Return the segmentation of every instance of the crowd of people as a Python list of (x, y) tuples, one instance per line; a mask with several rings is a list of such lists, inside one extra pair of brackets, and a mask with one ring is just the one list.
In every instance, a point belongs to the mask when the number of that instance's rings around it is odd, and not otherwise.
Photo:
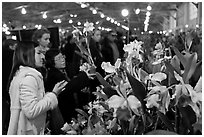
[[(85, 61), (77, 53), (78, 49), (73, 39), (73, 35), (71, 35), (67, 38), (67, 42), (65, 46), (60, 48), (52, 48), (50, 42), (50, 30), (43, 28), (35, 31), (32, 37), (32, 41), (20, 41), (9, 39), (5, 39), (3, 42), (3, 53), (2, 57), (3, 63), (2, 79), (4, 87), (2, 87), (3, 94), (2, 99), (3, 99), (2, 104), (3, 108), (2, 112), (3, 116), (2, 127), (3, 134), (11, 134), (9, 135), (18, 134), (45, 134), (46, 123), (50, 123), (46, 126), (51, 130), (51, 134), (62, 134), (61, 129), (65, 122), (69, 122), (77, 115), (75, 109), (77, 108), (81, 108), (95, 97), (90, 93), (96, 90), (96, 86), (100, 84), (95, 76), (95, 72), (99, 72), (104, 77), (104, 72), (101, 67), (101, 63), (104, 61), (108, 61), (114, 63), (118, 57), (122, 57), (121, 49), (124, 47), (118, 47), (116, 36), (116, 32), (110, 31), (104, 39), (104, 43), (101, 43), (102, 36), (100, 30), (96, 29), (91, 37), (89, 42), (91, 55), (92, 55), (96, 67), (91, 68), (88, 72), (83, 72), (79, 71), (79, 67)], [(119, 46), (123, 46), (121, 42)]]
[[(100, 84), (95, 76), (95, 72), (101, 73), (101, 76), (105, 76), (105, 72), (101, 67), (102, 62), (110, 62), (113, 66), (117, 58), (123, 58), (125, 54), (123, 50), (124, 44), (125, 44), (121, 33), (113, 30), (108, 32), (104, 35), (102, 35), (101, 31), (97, 29), (94, 30), (92, 35), (89, 39), (90, 52), (96, 67), (91, 67), (89, 71), (85, 72), (80, 71), (80, 67), (86, 60), (78, 54), (80, 51), (75, 42), (73, 34), (68, 35), (64, 44), (59, 43), (59, 45), (52, 47), (50, 43), (50, 30), (43, 28), (35, 31), (32, 37), (32, 41), (20, 41), (9, 39), (3, 39), (2, 64), (2, 128), (3, 134), (44, 134), (46, 127), (50, 129), (52, 134), (62, 134), (61, 129), (66, 121), (68, 124), (77, 114), (75, 110), (77, 108), (81, 108), (89, 102), (94, 100), (94, 96), (92, 92), (96, 91), (96, 87)], [(148, 61), (151, 61), (151, 53), (154, 49), (150, 46), (149, 51), (146, 47), (144, 57), (145, 61), (143, 62), (144, 68), (147, 72), (152, 73), (150, 64), (144, 64)], [(172, 43), (164, 37), (151, 42), (154, 46), (158, 43), (161, 43), (161, 46), (166, 48)]]

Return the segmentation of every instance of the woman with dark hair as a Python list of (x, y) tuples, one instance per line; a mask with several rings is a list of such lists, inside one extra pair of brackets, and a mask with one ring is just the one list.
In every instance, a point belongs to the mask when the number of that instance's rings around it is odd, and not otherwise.
[[(48, 76), (46, 82), (46, 86), (45, 86), (47, 91), (50, 91), (57, 82), (64, 80), (68, 81), (68, 83), (65, 88), (65, 91), (58, 96), (59, 104), (58, 103), (59, 109), (57, 108), (51, 112), (51, 118), (50, 123), (51, 121), (51, 128), (50, 126), (52, 133), (50, 134), (60, 134), (60, 130), (63, 126), (65, 121), (66, 122), (70, 122), (72, 118), (76, 116), (75, 108), (81, 107), (87, 103), (88, 99), (88, 95), (84, 93), (79, 92), (83, 89), (89, 85), (89, 80), (93, 75), (94, 74), (84, 73), (86, 72), (81, 72), (76, 76), (72, 79), (70, 79), (66, 73), (65, 69), (66, 65), (65, 60), (65, 56), (57, 49), (51, 49), (46, 52), (45, 58), (46, 60), (46, 66), (48, 70)], [(77, 97), (81, 96), (81, 98), (80, 99)]]
[(56, 107), (58, 103), (57, 96), (63, 89), (67, 82), (63, 81), (56, 84), (52, 91), (46, 94), (44, 88), (43, 78), (40, 72), (35, 69), (36, 65), (42, 65), (42, 59), (35, 59), (39, 56), (35, 52), (33, 43), (27, 42), (20, 42), (15, 49), (13, 59), (13, 64), (12, 69), (9, 80), (9, 92), (11, 103), (10, 109), (11, 113), (9, 126), (7, 134), (14, 135), (29, 135), (27, 134), (33, 135), (44, 134), (45, 123), (46, 119), (46, 113), (47, 111)]

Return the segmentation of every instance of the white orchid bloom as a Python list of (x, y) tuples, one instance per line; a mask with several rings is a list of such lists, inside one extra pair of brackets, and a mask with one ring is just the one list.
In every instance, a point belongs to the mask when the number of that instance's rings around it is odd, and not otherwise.
[[(114, 114), (120, 106), (122, 108), (127, 107), (129, 107), (127, 106), (129, 103), (129, 106), (132, 110), (136, 115), (140, 115), (139, 111), (138, 113), (138, 108), (142, 107), (141, 106), (141, 104), (139, 100), (133, 95), (129, 95), (127, 98), (127, 100), (123, 97), (116, 95), (111, 96), (107, 101), (106, 101), (109, 107), (114, 109)], [(116, 116), (116, 114), (113, 115)]]
[(101, 67), (101, 68), (105, 70), (105, 72), (110, 73), (116, 73), (116, 69), (118, 69), (120, 67), (121, 63), (121, 59), (117, 59), (117, 61), (116, 61), (114, 66), (109, 63), (111, 62), (102, 62)]
[(147, 108), (157, 107), (159, 110), (160, 111), (165, 114), (166, 112), (167, 110), (168, 112), (168, 107), (170, 103), (170, 96), (168, 90), (169, 89), (165, 86), (154, 86), (150, 92), (149, 92), (147, 96), (148, 96), (145, 100), (147, 101), (147, 105), (146, 103)]
[(156, 44), (155, 49), (162, 49), (162, 44), (160, 42)]
[(174, 71), (175, 78), (179, 81), (180, 81), (180, 84), (176, 85), (175, 88), (176, 89), (174, 94), (173, 94), (172, 98), (176, 98), (178, 103), (178, 100), (183, 94), (190, 97), (192, 102), (188, 102), (188, 106), (189, 104), (197, 115), (198, 117), (200, 114), (200, 112), (199, 108), (196, 103), (198, 103), (202, 101), (202, 77), (200, 78), (195, 87), (194, 89), (190, 84), (185, 84), (181, 76)]
[(146, 99), (147, 103), (146, 104), (147, 108), (151, 108), (155, 106), (155, 107), (159, 108), (159, 106), (158, 102), (160, 101), (159, 96), (159, 94), (154, 94), (150, 96)]
[(152, 81), (157, 81), (161, 82), (161, 81), (166, 79), (167, 77), (167, 75), (166, 74), (161, 72), (158, 72), (154, 74), (150, 74), (149, 77), (144, 78), (146, 79), (150, 79)]
[(83, 33), (88, 32), (90, 32), (94, 30), (94, 24), (92, 23), (86, 22), (84, 25)]

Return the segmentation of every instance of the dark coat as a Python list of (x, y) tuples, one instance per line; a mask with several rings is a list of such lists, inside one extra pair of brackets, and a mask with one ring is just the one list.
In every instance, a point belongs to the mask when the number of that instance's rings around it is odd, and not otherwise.
[[(82, 72), (77, 75), (77, 76), (70, 80), (66, 86), (64, 91), (59, 94), (58, 99), (58, 103), (59, 110), (53, 110), (55, 111), (51, 112), (51, 119), (53, 119), (55, 123), (54, 123), (50, 125), (56, 126), (51, 128), (53, 130), (52, 128), (59, 129), (60, 131), (60, 129), (63, 125), (66, 122), (70, 123), (70, 120), (74, 117), (75, 117), (77, 113), (76, 113), (75, 109), (79, 107), (79, 109), (83, 105), (88, 103), (88, 94), (87, 94), (80, 92), (81, 90), (82, 89), (89, 85), (89, 79), (85, 72)], [(67, 77), (62, 72), (55, 68), (52, 68), (48, 70), (47, 81), (46, 79), (45, 85), (46, 91), (51, 92), (53, 89), (56, 83), (57, 83), (63, 80), (67, 80), (68, 81)], [(58, 114), (60, 109), (61, 115), (61, 116), (57, 114), (57, 112)], [(59, 131), (55, 131), (58, 133), (59, 133)], [(52, 115), (52, 113), (55, 113), (55, 114)], [(63, 119), (61, 117), (62, 115)], [(56, 123), (57, 121), (58, 123), (58, 124)]]

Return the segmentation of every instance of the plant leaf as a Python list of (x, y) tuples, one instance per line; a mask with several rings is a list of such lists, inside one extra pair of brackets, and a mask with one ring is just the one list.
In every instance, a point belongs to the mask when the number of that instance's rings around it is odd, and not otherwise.
[(109, 99), (108, 98), (106, 94), (103, 94), (99, 92), (93, 92), (94, 95), (96, 95), (105, 100)]
[(172, 46), (171, 49), (172, 47), (174, 51), (177, 56), (181, 62), (185, 69), (186, 65), (188, 65), (187, 62), (187, 61), (183, 54), (179, 52), (179, 50), (175, 47)]
[(103, 91), (107, 96), (109, 98), (114, 95), (118, 95), (117, 91), (115, 90), (111, 87), (107, 87), (103, 88)]
[(197, 54), (194, 53), (194, 55), (193, 53), (187, 61), (188, 65), (185, 67), (183, 77), (184, 83), (187, 83), (185, 84), (189, 83), (189, 80), (195, 71), (196, 68)]
[(143, 110), (145, 110), (146, 106), (145, 108), (145, 104), (144, 100), (147, 94), (146, 90), (143, 84), (132, 76), (132, 75), (127, 72), (126, 71), (127, 76), (133, 91), (133, 93), (141, 103), (143, 107)]
[(115, 118), (110, 122), (110, 126), (109, 124), (108, 129), (112, 129), (115, 125), (117, 121), (117, 118)]
[(167, 116), (162, 113), (159, 111), (157, 111), (157, 115), (159, 116), (162, 121), (170, 131), (174, 131), (174, 130), (173, 126), (171, 122), (167, 117)]
[(111, 87), (111, 85), (106, 81), (105, 80), (98, 72), (96, 72), (96, 76), (100, 83), (106, 88), (107, 87)]
[(180, 61), (177, 56), (174, 56), (171, 60), (171, 64), (175, 69), (178, 73), (179, 71), (179, 74), (181, 74), (180, 65)]
[(75, 110), (86, 118), (88, 119), (88, 116), (86, 112), (85, 112), (81, 109), (76, 108)]

